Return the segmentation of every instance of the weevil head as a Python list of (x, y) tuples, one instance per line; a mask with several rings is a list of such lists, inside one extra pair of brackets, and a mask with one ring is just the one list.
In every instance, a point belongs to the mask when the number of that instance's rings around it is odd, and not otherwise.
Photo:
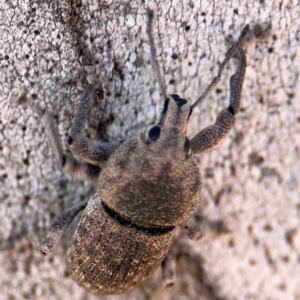
[(169, 159), (174, 159), (183, 160), (191, 155), (190, 143), (186, 135), (186, 131), (189, 118), (191, 114), (190, 106), (187, 101), (176, 94), (173, 94), (165, 99), (162, 111), (156, 123), (148, 128), (141, 136), (142, 141), (146, 144), (149, 149)]
[(156, 124), (150, 127), (144, 132), (126, 140), (110, 157), (107, 163), (100, 172), (98, 190), (104, 203), (114, 212), (132, 224), (147, 228), (169, 228), (184, 223), (192, 214), (199, 201), (201, 186), (201, 179), (198, 167), (192, 156), (188, 140), (186, 136), (186, 129), (190, 113), (190, 107), (185, 100), (176, 95), (171, 95), (165, 102), (162, 112)]

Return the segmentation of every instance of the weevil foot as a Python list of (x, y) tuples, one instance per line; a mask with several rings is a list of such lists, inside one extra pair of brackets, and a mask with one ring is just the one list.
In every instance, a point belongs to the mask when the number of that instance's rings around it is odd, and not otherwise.
[(91, 84), (95, 82), (96, 81), (95, 70), (95, 61), (91, 58), (84, 54), (82, 54), (79, 59), (80, 62), (86, 74), (86, 79), (89, 84)]
[(203, 237), (203, 233), (199, 225), (194, 222), (190, 219), (183, 224), (181, 226), (185, 231), (187, 235), (191, 240), (196, 241)]
[(47, 239), (41, 243), (36, 249), (37, 249), (37, 251), (46, 256), (52, 253), (53, 249), (52, 251), (53, 247), (54, 249), (53, 245), (51, 246), (50, 247)]

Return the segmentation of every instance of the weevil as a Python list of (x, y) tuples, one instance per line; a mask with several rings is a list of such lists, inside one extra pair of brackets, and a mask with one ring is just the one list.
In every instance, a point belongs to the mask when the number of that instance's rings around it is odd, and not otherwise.
[[(53, 221), (45, 239), (37, 248), (44, 256), (52, 253), (66, 229), (79, 212), (83, 212), (67, 253), (67, 266), (72, 277), (80, 286), (95, 294), (119, 294), (133, 289), (144, 281), (161, 265), (163, 273), (163, 282), (167, 287), (175, 283), (175, 258), (172, 248), (174, 228), (180, 225), (190, 238), (196, 240), (202, 235), (198, 225), (190, 220), (200, 201), (201, 181), (200, 171), (195, 161), (196, 154), (212, 151), (219, 146), (235, 124), (237, 114), (239, 110), (241, 93), (246, 67), (246, 58), (241, 46), (249, 29), (248, 25), (244, 27), (237, 41), (228, 51), (216, 77), (192, 106), (177, 94), (167, 95), (158, 64), (152, 33), (153, 12), (148, 9), (147, 33), (149, 40), (152, 64), (163, 96), (162, 109), (156, 123), (134, 136), (115, 142), (94, 141), (83, 136), (83, 127), (90, 113), (90, 100), (99, 96), (101, 86), (93, 76), (89, 78), (90, 83), (81, 101), (73, 126), (69, 131), (68, 146), (72, 153), (80, 156), (82, 160), (65, 154), (52, 114), (21, 91), (16, 100), (16, 104), (25, 104), (33, 109), (40, 117), (46, 129), (55, 156), (63, 171), (84, 180), (98, 178), (98, 185), (96, 193), (91, 199), (75, 205)], [(214, 124), (203, 129), (191, 139), (186, 136), (187, 126), (194, 109), (213, 89), (220, 80), (223, 69), (228, 62), (233, 57), (239, 61), (235, 74), (230, 78), (230, 105), (219, 113)], [(85, 66), (87, 73), (91, 70), (86, 57), (82, 57), (81, 61)]]

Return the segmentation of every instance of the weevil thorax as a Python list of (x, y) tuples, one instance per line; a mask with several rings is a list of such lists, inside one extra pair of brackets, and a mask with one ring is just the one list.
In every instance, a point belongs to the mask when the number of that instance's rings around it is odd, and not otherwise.
[(201, 179), (198, 167), (194, 161), (189, 141), (186, 135), (187, 126), (191, 111), (189, 103), (174, 93), (166, 99), (161, 113), (156, 123), (137, 135), (128, 139), (113, 153), (100, 173), (98, 191), (107, 207), (130, 223), (139, 226), (149, 228), (164, 228), (173, 227), (183, 223), (192, 215), (199, 201), (201, 186)]

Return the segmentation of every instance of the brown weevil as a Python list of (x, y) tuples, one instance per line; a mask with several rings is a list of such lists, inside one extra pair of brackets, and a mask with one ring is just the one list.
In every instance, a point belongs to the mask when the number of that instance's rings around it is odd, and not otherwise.
[[(84, 124), (90, 113), (90, 100), (99, 94), (101, 87), (95, 78), (91, 75), (90, 84), (81, 101), (80, 106), (68, 139), (68, 145), (71, 152), (80, 156), (84, 161), (78, 160), (72, 156), (65, 155), (52, 114), (21, 92), (16, 99), (16, 104), (25, 104), (32, 108), (40, 117), (44, 125), (56, 158), (64, 171), (81, 179), (89, 179), (98, 178), (97, 192), (91, 199), (73, 207), (54, 220), (45, 239), (37, 249), (46, 256), (54, 250), (64, 232), (77, 214), (84, 210), (67, 253), (67, 265), (72, 278), (81, 286), (94, 294), (118, 294), (131, 290), (144, 281), (162, 264), (164, 285), (168, 286), (173, 284), (175, 279), (174, 275), (175, 258), (171, 247), (173, 240), (174, 228), (179, 225), (186, 231), (189, 237), (195, 240), (200, 237), (199, 227), (190, 220), (200, 200), (201, 176), (194, 158), (195, 154), (211, 151), (217, 148), (233, 127), (239, 110), (241, 93), (246, 67), (246, 58), (241, 46), (249, 29), (248, 25), (243, 29), (237, 42), (231, 47), (219, 68), (218, 74), (200, 97), (190, 106), (186, 100), (175, 94), (167, 96), (155, 54), (155, 48), (152, 35), (152, 27), (153, 13), (148, 9), (147, 32), (150, 44), (152, 64), (164, 98), (162, 110), (155, 124), (137, 135), (112, 143), (88, 140), (82, 133)], [(237, 72), (230, 78), (230, 105), (219, 113), (214, 124), (205, 128), (189, 140), (186, 135), (187, 125), (194, 109), (212, 90), (220, 80), (223, 69), (232, 57), (238, 58)], [(82, 57), (81, 62), (86, 65), (85, 70), (91, 74), (92, 66), (87, 66), (87, 57)]]

